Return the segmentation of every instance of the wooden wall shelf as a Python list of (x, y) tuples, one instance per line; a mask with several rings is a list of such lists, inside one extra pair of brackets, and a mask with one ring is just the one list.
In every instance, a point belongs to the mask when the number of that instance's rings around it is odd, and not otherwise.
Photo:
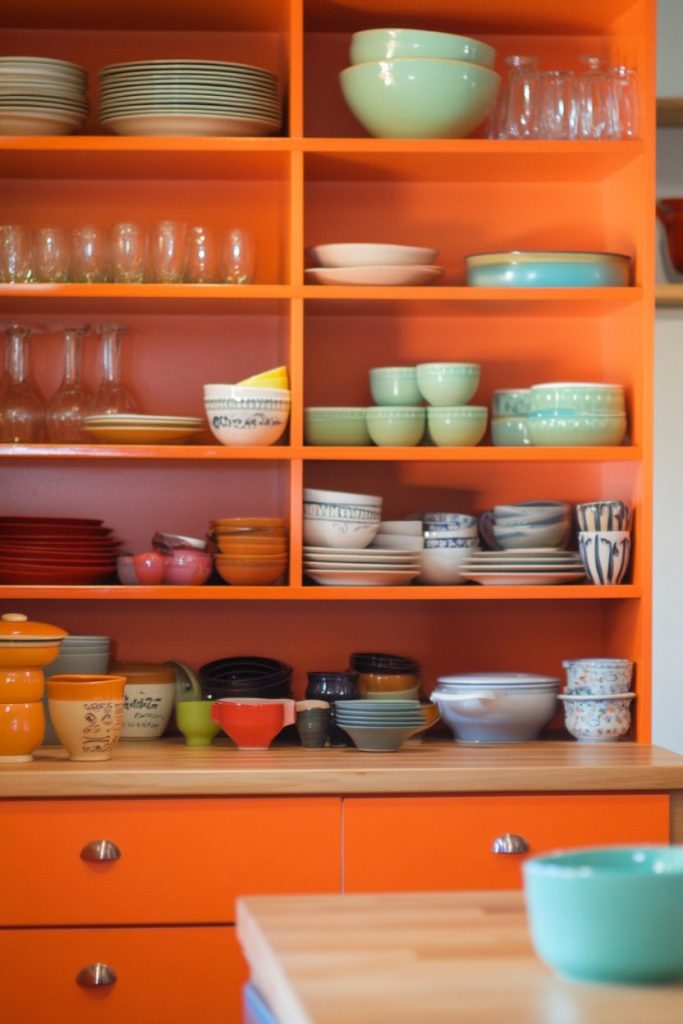
[(656, 123), (658, 128), (683, 127), (683, 98), (677, 97), (663, 97), (656, 100)]
[(663, 283), (655, 285), (655, 301), (657, 307), (683, 307), (683, 284)]

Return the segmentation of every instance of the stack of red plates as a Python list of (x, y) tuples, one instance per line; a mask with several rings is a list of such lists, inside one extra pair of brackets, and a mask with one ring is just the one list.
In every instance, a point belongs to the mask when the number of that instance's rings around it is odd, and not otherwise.
[(120, 542), (113, 535), (111, 530), (103, 525), (103, 520), (81, 518), (47, 517), (0, 516), (0, 583), (45, 585), (62, 584), (94, 584), (106, 581), (115, 571)]

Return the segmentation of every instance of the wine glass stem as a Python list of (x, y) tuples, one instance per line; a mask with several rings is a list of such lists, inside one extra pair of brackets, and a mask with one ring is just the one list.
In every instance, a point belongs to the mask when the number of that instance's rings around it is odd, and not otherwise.
[(72, 332), (65, 331), (64, 336), (64, 370), (63, 385), (78, 385), (80, 377), (81, 351), (81, 339), (80, 334)]
[(114, 332), (108, 332), (103, 335), (103, 372), (104, 380), (108, 383), (119, 384), (121, 377), (121, 357), (120, 336)]

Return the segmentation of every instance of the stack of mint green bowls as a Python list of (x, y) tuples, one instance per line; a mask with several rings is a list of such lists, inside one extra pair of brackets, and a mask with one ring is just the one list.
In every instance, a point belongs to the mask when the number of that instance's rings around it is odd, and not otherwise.
[(500, 76), (493, 68), (497, 52), (485, 42), (456, 34), (412, 29), (380, 28), (357, 32), (352, 36), (350, 52), (351, 65), (340, 73), (341, 90), (350, 109), (371, 136), (389, 138), (465, 138), (481, 125), (495, 104), (501, 81)]

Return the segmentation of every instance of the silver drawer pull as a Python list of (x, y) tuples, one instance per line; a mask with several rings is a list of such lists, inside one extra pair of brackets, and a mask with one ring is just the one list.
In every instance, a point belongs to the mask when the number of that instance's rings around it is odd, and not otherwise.
[(81, 851), (80, 855), (83, 860), (100, 862), (103, 861), (112, 861), (120, 859), (121, 855), (121, 851), (116, 844), (108, 840), (100, 839), (88, 843)]
[(76, 978), (77, 984), (83, 987), (100, 987), (114, 984), (117, 980), (117, 975), (115, 970), (107, 965), (102, 963), (92, 963), (81, 969)]
[(530, 847), (528, 842), (524, 837), (511, 833), (505, 833), (494, 840), (492, 846), (492, 852), (495, 854), (520, 854), (528, 852)]

